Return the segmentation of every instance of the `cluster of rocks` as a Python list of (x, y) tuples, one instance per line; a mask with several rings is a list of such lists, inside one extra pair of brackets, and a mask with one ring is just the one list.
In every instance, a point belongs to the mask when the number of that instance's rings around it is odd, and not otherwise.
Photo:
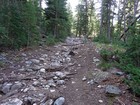
[(6, 94), (12, 91), (18, 90), (22, 88), (24, 85), (24, 84), (18, 81), (13, 83), (8, 82), (10, 83), (6, 82), (4, 84), (0, 84), (0, 91), (4, 94)]
[(83, 44), (84, 40), (84, 38), (77, 38), (67, 37), (66, 41), (67, 45), (74, 45)]
[[(98, 84), (109, 77), (110, 76), (109, 72), (105, 72), (97, 69), (97, 70), (92, 73), (92, 79), (88, 80), (86, 76), (85, 75), (82, 79), (82, 81), (87, 81), (87, 84), (92, 85)], [(121, 95), (122, 91), (119, 89), (120, 88), (114, 85), (107, 85), (101, 86), (103, 85), (98, 85), (98, 88), (104, 88), (105, 90), (106, 95), (109, 96), (114, 97), (112, 96), (117, 96)], [(117, 72), (113, 72), (113, 74), (120, 76), (124, 75), (123, 74), (123, 72), (121, 72), (115, 71)], [(103, 103), (101, 102), (103, 101), (99, 100), (100, 103)]]
[[(14, 69), (16, 68), (18, 70), (12, 72), (8, 78), (7, 76), (5, 81), (4, 75), (2, 75), (2, 79), (0, 79), (6, 82), (0, 82), (0, 98), (2, 98), (3, 99), (0, 103), (2, 102), (2, 105), (22, 105), (26, 103), (30, 103), (34, 105), (63, 105), (65, 99), (64, 97), (60, 97), (56, 96), (52, 98), (48, 99), (44, 102), (40, 102), (45, 96), (46, 98), (46, 94), (52, 94), (56, 92), (58, 92), (57, 88), (66, 88), (66, 83), (69, 78), (71, 74), (70, 72), (65, 70), (68, 66), (73, 65), (71, 57), (75, 55), (75, 52), (71, 50), (71, 46), (57, 46), (53, 46), (57, 48), (57, 52), (53, 51), (51, 53), (47, 54), (41, 53), (41, 54), (37, 56), (30, 53), (21, 53), (20, 58), (21, 56), (20, 61), (18, 58), (18, 65), (19, 66), (11, 65), (9, 66)], [(5, 56), (0, 56), (0, 60), (2, 61), (6, 60)], [(77, 39), (76, 43), (74, 44), (79, 44), (83, 42), (79, 41), (78, 40), (80, 39)], [(5, 96), (9, 98), (4, 99), (3, 98)], [(16, 64), (17, 62), (17, 61), (12, 61)], [(73, 39), (67, 38), (70, 40), (75, 40)], [(22, 94), (22, 96), (17, 94)]]
[[(58, 97), (56, 100), (50, 99), (45, 102), (40, 103), (39, 105), (59, 105), (64, 105), (65, 101), (65, 98), (63, 97)], [(18, 98), (12, 98), (14, 99), (9, 99), (7, 102), (3, 103), (0, 104), (3, 105), (22, 105), (27, 104), (28, 105), (29, 104), (30, 105), (30, 102), (26, 103), (23, 102), (25, 101), (23, 101)], [(38, 105), (37, 103), (32, 104), (34, 105)]]

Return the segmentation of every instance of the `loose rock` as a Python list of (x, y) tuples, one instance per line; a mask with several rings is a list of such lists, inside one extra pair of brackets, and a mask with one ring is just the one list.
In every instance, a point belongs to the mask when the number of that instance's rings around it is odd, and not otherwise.
[(16, 82), (11, 88), (11, 90), (16, 90), (20, 89), (23, 85), (21, 82)]
[(5, 103), (0, 104), (2, 105), (22, 105), (23, 103), (20, 99), (16, 98), (15, 99), (11, 99), (7, 102)]
[(52, 105), (53, 103), (53, 99), (50, 99), (48, 100), (44, 103), (39, 104), (41, 105)]
[(47, 71), (43, 68), (39, 70), (41, 71), (39, 72), (45, 73)]
[(62, 85), (65, 84), (65, 81), (63, 80), (57, 80), (56, 84), (58, 85)]
[(10, 89), (12, 85), (12, 83), (4, 83), (2, 88), (2, 92), (6, 94), (11, 91), (10, 90)]
[(82, 81), (86, 81), (88, 79), (84, 76), (82, 79)]
[(60, 98), (56, 99), (53, 105), (64, 105), (65, 99), (64, 97), (58, 97)]
[(122, 72), (116, 72), (116, 75), (121, 76), (125, 74)]
[(116, 96), (121, 94), (121, 90), (117, 87), (112, 85), (108, 85), (105, 90), (106, 94), (110, 96)]
[(67, 77), (66, 76), (66, 74), (62, 72), (57, 71), (56, 73), (55, 71), (55, 75), (61, 78)]
[(40, 63), (40, 60), (35, 59), (31, 59), (32, 62), (36, 64)]

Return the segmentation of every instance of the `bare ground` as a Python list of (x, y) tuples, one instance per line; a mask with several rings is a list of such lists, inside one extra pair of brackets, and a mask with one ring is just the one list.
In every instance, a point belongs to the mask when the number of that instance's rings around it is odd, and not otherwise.
[[(97, 71), (102, 71), (97, 65), (98, 62), (93, 62), (93, 58), (99, 59), (101, 60), (100, 56), (97, 50), (96, 44), (89, 42), (85, 44), (74, 45), (70, 46), (65, 43), (61, 44), (56, 47), (55, 46), (49, 47), (45, 47), (47, 46), (37, 48), (27, 49), (20, 51), (12, 52), (14, 51), (8, 51), (6, 54), (7, 59), (8, 57), (8, 61), (12, 61), (12, 63), (6, 63), (1, 66), (0, 71), (1, 76), (0, 81), (2, 85), (4, 80), (7, 80), (7, 78), (14, 74), (15, 75), (11, 77), (17, 77), (20, 75), (24, 77), (33, 77), (37, 77), (37, 72), (33, 72), (35, 71), (29, 73), (24, 71), (18, 71), (21, 67), (26, 65), (23, 60), (25, 58), (21, 56), (21, 53), (26, 53), (26, 58), (30, 59), (33, 58), (39, 58), (41, 54), (46, 54), (49, 56), (53, 56), (58, 51), (64, 50), (62, 49), (66, 47), (67, 47), (72, 51), (75, 53), (71, 56), (71, 60), (70, 62), (72, 65), (66, 67), (60, 70), (62, 71), (66, 71), (71, 73), (72, 75), (67, 79), (65, 79), (66, 83), (65, 85), (61, 86), (54, 87), (55, 91), (54, 93), (49, 92), (40, 86), (34, 87), (37, 88), (33, 91), (23, 93), (22, 91), (18, 90), (18, 92), (11, 94), (13, 95), (8, 96), (4, 94), (0, 94), (0, 103), (2, 103), (11, 98), (15, 97), (20, 99), (23, 100), (23, 97), (28, 96), (32, 97), (31, 96), (36, 93), (39, 94), (43, 94), (43, 96), (38, 96), (40, 100), (36, 100), (37, 105), (39, 105), (41, 100), (46, 96), (46, 100), (52, 98), (50, 99), (55, 99), (60, 96), (62, 96), (66, 99), (64, 105), (133, 105), (134, 101), (135, 101), (140, 104), (140, 100), (138, 97), (134, 97), (128, 90), (128, 86), (123, 83), (124, 74), (123, 76), (119, 76), (112, 74), (110, 70), (107, 71), (109, 75), (105, 78), (97, 82), (89, 83), (87, 83), (95, 78), (92, 74), (93, 73)], [(105, 91), (105, 87), (108, 85), (114, 85), (120, 88), (122, 92), (122, 94), (118, 96), (114, 97), (110, 97), (106, 95)], [(32, 85), (33, 81), (32, 78), (28, 79), (30, 80), (17, 80), (25, 83), (29, 85), (28, 86)], [(41, 74), (40, 74), (42, 77), (47, 75), (48, 77), (50, 71), (45, 72), (47, 73)], [(86, 80), (82, 80), (85, 76)], [(8, 79), (9, 81), (7, 82), (14, 82)], [(23, 104), (27, 105), (31, 105), (29, 104), (25, 103)], [(115, 69), (119, 71), (121, 70), (117, 69)], [(53, 70), (56, 71), (58, 70)], [(26, 87), (21, 87), (24, 88)]]

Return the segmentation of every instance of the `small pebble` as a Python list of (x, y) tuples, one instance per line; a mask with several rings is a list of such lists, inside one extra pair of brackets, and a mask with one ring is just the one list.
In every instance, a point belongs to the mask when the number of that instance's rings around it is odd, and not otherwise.
[(103, 100), (99, 100), (99, 103), (103, 103)]
[(51, 93), (55, 92), (55, 89), (51, 89), (50, 91)]
[(88, 79), (84, 76), (82, 80), (82, 81), (86, 81)]

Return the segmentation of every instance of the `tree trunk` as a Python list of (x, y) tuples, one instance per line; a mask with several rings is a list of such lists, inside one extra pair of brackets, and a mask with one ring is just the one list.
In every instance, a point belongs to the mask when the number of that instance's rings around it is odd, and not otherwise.
[(111, 30), (110, 27), (111, 29), (110, 24), (110, 18), (111, 20), (110, 16), (111, 10), (110, 11), (111, 7), (111, 1), (109, 1), (108, 6), (108, 11), (107, 18), (108, 20), (107, 25), (108, 23), (107, 27), (108, 25), (107, 32), (107, 36), (110, 42), (111, 39), (111, 37), (110, 34)]
[(126, 31), (127, 33), (128, 31), (130, 28), (130, 26), (133, 26), (136, 22), (138, 18), (139, 20), (140, 16), (140, 14), (139, 16), (135, 18), (135, 19), (127, 28), (124, 32), (125, 33), (121, 34), (119, 39), (122, 39), (125, 35)]

